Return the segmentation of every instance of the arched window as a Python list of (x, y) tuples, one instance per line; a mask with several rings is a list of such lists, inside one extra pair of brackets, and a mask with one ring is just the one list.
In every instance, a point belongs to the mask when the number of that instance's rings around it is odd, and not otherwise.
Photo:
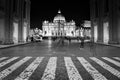
[(47, 31), (43, 32), (46, 34), (47, 34)]
[(52, 32), (52, 35), (54, 35), (54, 32)]
[(71, 32), (74, 36), (74, 32), (72, 31)]

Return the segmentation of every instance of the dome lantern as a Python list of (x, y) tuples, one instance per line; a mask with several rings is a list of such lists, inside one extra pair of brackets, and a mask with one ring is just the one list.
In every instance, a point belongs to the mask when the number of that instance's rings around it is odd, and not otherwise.
[(60, 10), (58, 10), (58, 14), (55, 16), (53, 21), (56, 22), (60, 21), (64, 21), (65, 23), (65, 17), (62, 15)]
[(61, 14), (61, 11), (59, 9), (58, 14)]

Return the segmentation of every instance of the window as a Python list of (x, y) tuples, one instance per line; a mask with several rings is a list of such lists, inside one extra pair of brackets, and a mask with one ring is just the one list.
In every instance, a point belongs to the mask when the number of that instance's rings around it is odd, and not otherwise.
[(54, 35), (53, 31), (52, 34), (53, 35)]
[(43, 32), (46, 34), (47, 34), (47, 31)]
[(73, 33), (75, 32), (71, 31), (72, 34), (75, 34)]

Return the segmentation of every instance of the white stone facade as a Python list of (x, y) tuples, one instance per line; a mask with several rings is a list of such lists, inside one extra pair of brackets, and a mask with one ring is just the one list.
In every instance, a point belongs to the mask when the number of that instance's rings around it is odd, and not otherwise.
[(76, 26), (74, 21), (73, 20), (69, 22), (66, 22), (65, 17), (61, 15), (61, 13), (59, 10), (57, 16), (55, 16), (53, 22), (45, 21), (44, 21), (42, 26), (43, 34), (44, 37), (57, 37), (64, 36), (75, 37), (75, 30)]

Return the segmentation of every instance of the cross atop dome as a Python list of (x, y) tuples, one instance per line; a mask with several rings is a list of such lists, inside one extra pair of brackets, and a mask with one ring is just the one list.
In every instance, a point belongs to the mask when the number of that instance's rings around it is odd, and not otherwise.
[(58, 11), (58, 14), (55, 16), (53, 21), (55, 22), (60, 21), (64, 21), (65, 23), (65, 18), (61, 13), (60, 8)]
[(58, 13), (61, 14), (61, 12), (62, 11), (58, 10)]

